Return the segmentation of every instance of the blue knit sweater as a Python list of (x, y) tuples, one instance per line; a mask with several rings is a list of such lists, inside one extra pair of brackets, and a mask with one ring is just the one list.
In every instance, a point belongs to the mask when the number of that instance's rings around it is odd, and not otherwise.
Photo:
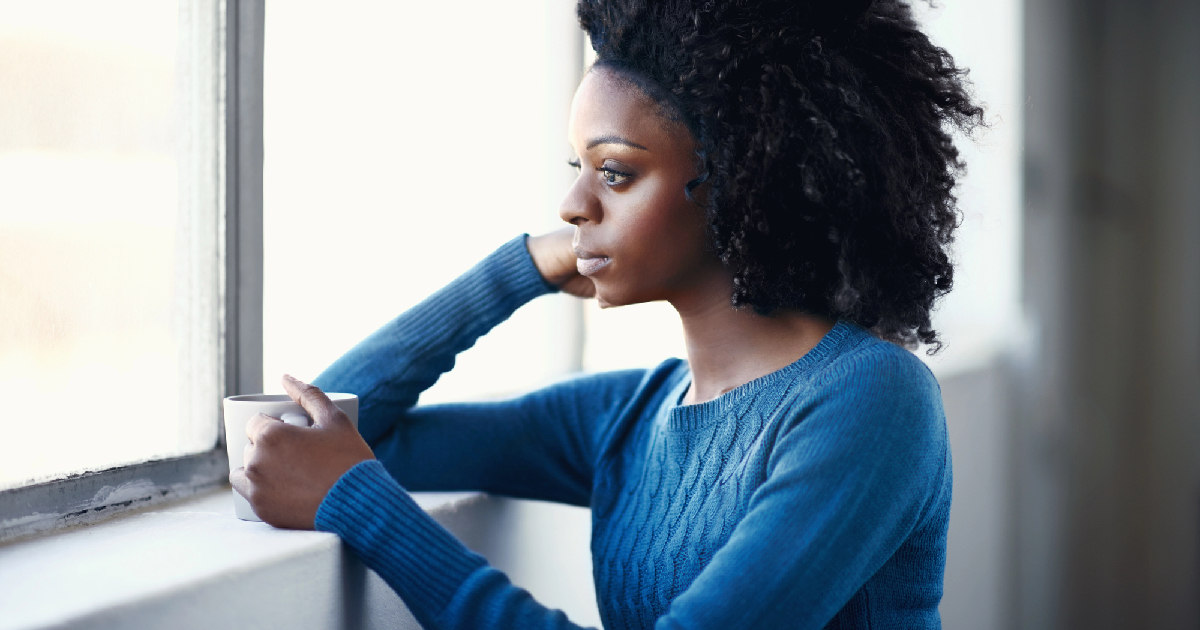
[(908, 352), (848, 323), (838, 323), (814, 349), (792, 364), (702, 404), (680, 405), (691, 379), (687, 364), (674, 358), (654, 368), (583, 376), (509, 401), (416, 407), (418, 395), (454, 365), (454, 357), (525, 303), (549, 291), (529, 257), (522, 237), (507, 243), (466, 274), (364, 340), (314, 381), (324, 389), (360, 395), (360, 430), (378, 458), (348, 470), (324, 499), (315, 518), (318, 529), (335, 532), (403, 598), (426, 629), (574, 628), (561, 612), (543, 607), (450, 535), (415, 504), (405, 490), (476, 490), (592, 507), (594, 570), (599, 605), (605, 629), (938, 628), (951, 489), (950, 455), (938, 385), (926, 367)]

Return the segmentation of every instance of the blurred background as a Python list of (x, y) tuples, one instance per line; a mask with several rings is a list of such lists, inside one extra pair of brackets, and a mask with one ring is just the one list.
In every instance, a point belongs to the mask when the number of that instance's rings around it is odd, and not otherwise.
[[(989, 128), (959, 142), (969, 169), (961, 184), (956, 287), (935, 316), (948, 347), (928, 361), (943, 386), (956, 475), (942, 623), (949, 629), (1197, 628), (1200, 624), (1200, 74), (1200, 4), (1192, 0), (944, 0), (914, 5), (930, 36), (970, 70), (976, 95), (988, 108)], [(0, 394), (6, 402), (0, 451), (0, 487), (212, 447), (219, 277), (212, 271), (220, 222), (215, 191), (217, 151), (203, 142), (220, 123), (212, 91), (217, 79), (212, 2), (0, 2)], [(515, 236), (555, 228), (559, 200), (574, 177), (565, 133), (569, 103), (590, 51), (567, 0), (448, 3), (319, 2), (295, 0), (267, 5), (264, 134), (264, 376), (270, 392), (284, 371), (309, 380), (354, 343)], [(661, 303), (606, 311), (559, 295), (531, 303), (469, 351), (421, 402), (507, 396), (578, 372), (648, 366), (684, 353), (676, 319)], [(597, 623), (587, 555), (587, 511), (529, 503), (520, 517), (539, 525), (504, 553), (536, 596), (582, 623)], [(89, 404), (105, 392), (132, 386), (177, 415), (138, 416)], [(537, 551), (552, 536), (577, 552), (547, 559)]]

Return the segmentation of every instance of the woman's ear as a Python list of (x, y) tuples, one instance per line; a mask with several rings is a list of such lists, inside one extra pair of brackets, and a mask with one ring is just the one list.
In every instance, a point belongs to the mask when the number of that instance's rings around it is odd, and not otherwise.
[(687, 198), (701, 208), (708, 208), (711, 186), (708, 180), (708, 173), (704, 172), (697, 177), (686, 184), (685, 191)]

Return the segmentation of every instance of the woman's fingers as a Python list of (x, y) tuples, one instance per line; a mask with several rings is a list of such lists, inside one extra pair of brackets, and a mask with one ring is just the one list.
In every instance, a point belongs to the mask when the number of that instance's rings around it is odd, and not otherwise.
[(250, 488), (250, 484), (246, 476), (244, 468), (240, 467), (231, 471), (229, 475), (229, 480), (234, 489), (245, 498), (249, 498)]
[(595, 286), (591, 278), (582, 275), (578, 275), (564, 283), (559, 287), (562, 292), (582, 298), (591, 298), (595, 297)]
[(276, 424), (281, 425), (285, 424), (279, 419), (260, 413), (254, 416), (246, 422), (245, 427), (246, 434), (251, 444), (256, 444), (267, 431), (275, 429)]
[(578, 273), (577, 260), (573, 244), (574, 227), (569, 226), (555, 231), (527, 239), (527, 248), (538, 270), (546, 281), (556, 286), (564, 293), (583, 298), (595, 297), (595, 287), (591, 279)]
[(313, 420), (313, 425), (326, 428), (336, 424), (348, 424), (348, 419), (342, 411), (317, 387), (285, 374), (282, 379), (282, 384), (291, 398), (305, 409)]
[(554, 231), (526, 239), (526, 246), (536, 267), (546, 281), (561, 288), (568, 280), (578, 275), (575, 255), (572, 243), (574, 227), (568, 226)]

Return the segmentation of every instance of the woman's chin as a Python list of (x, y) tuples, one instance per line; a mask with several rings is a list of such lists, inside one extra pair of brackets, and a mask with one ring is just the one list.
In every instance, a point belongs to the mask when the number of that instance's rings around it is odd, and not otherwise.
[(596, 293), (595, 298), (600, 309), (606, 309), (625, 305), (629, 303), (628, 301), (623, 299), (619, 292), (613, 291), (611, 287), (603, 287), (600, 283), (596, 283)]
[(613, 290), (606, 291), (598, 286), (595, 298), (600, 308), (605, 309), (631, 305), (653, 301), (652, 299), (644, 299), (644, 296), (625, 294)]

